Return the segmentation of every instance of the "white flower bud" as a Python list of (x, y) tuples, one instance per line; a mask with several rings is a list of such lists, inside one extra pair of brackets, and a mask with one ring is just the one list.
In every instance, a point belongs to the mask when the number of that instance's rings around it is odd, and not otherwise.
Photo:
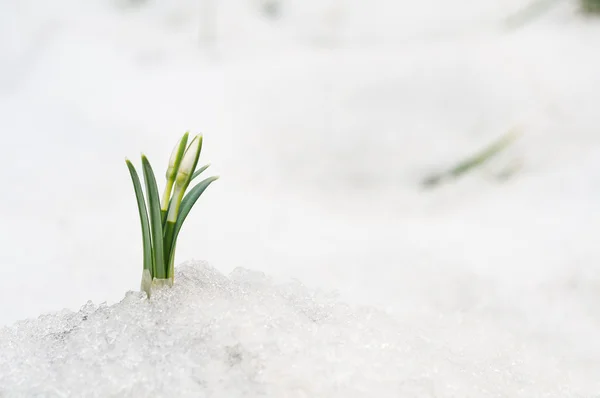
[(202, 135), (197, 135), (187, 149), (184, 155), (178, 170), (177, 172), (176, 183), (177, 185), (186, 186), (189, 182), (197, 164), (201, 149), (202, 145)]
[(175, 175), (177, 171), (177, 162), (181, 156), (181, 154), (185, 149), (185, 145), (186, 145), (189, 133), (187, 131), (174, 148), (170, 158), (166, 175), (167, 180), (171, 180), (175, 178)]

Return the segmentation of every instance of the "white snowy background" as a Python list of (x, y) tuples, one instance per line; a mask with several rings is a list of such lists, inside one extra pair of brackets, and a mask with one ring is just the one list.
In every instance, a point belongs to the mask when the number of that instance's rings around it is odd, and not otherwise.
[[(163, 0), (134, 2), (123, 0), (25, 0), (0, 2), (0, 206), (4, 211), (0, 231), (0, 326), (66, 308), (77, 311), (86, 302), (117, 304), (127, 291), (138, 289), (141, 276), (141, 235), (134, 195), (124, 158), (138, 162), (141, 151), (147, 154), (156, 171), (163, 170), (174, 143), (184, 131), (205, 133), (201, 163), (211, 162), (211, 172), (222, 177), (205, 192), (186, 222), (179, 241), (177, 263), (203, 259), (224, 275), (239, 267), (262, 273), (278, 283), (296, 279), (309, 287), (337, 293), (341, 302), (371, 308), (439, 343), (442, 350), (459, 350), (466, 361), (490, 372), (495, 351), (510, 359), (513, 349), (525, 391), (512, 379), (486, 379), (495, 396), (593, 397), (600, 393), (600, 94), (600, 19), (581, 16), (575, 1), (559, 1), (537, 17), (524, 22), (515, 17), (532, 2), (523, 0), (440, 1), (360, 0)], [(494, 161), (459, 180), (426, 191), (420, 181), (481, 149), (512, 129), (519, 129), (522, 137)], [(418, 393), (413, 396), (454, 396), (445, 379), (436, 381), (439, 395)], [(384, 333), (400, 333), (388, 318), (378, 326)], [(307, 396), (345, 396), (306, 387)], [(300, 396), (282, 387), (270, 396)], [(498, 177), (507, 167), (516, 170), (507, 180)], [(344, 334), (345, 317), (338, 314), (340, 336)]]

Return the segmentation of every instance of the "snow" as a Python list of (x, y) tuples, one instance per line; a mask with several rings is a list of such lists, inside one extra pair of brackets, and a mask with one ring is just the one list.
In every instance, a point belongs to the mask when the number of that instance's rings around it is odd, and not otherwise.
[[(155, 307), (128, 290), (138, 289), (141, 275), (141, 239), (134, 196), (124, 160), (146, 152), (155, 169), (164, 170), (172, 147), (184, 130), (205, 133), (202, 158), (220, 178), (203, 196), (182, 230), (176, 263), (199, 257), (215, 267), (211, 272), (182, 268), (173, 295), (201, 295), (203, 306), (181, 306), (190, 316), (168, 325), (184, 336), (189, 322), (211, 325), (210, 319), (237, 314), (221, 327), (230, 331), (244, 324), (258, 334), (267, 315), (280, 315), (283, 325), (257, 337), (238, 335), (189, 344), (189, 351), (172, 354), (196, 362), (172, 377), (183, 381), (181, 390), (199, 388), (227, 395), (352, 396), (366, 387), (373, 396), (592, 396), (599, 393), (600, 272), (597, 233), (600, 222), (600, 144), (597, 111), (600, 95), (599, 20), (578, 15), (574, 1), (557, 2), (549, 11), (519, 27), (507, 23), (530, 3), (524, 0), (467, 2), (333, 1), (283, 0), (278, 19), (266, 18), (260, 1), (222, 0), (216, 9), (214, 30), (203, 30), (203, 10), (211, 1), (155, 1), (129, 7), (127, 1), (47, 2), (28, 0), (0, 4), (0, 179), (5, 187), (0, 202), (5, 214), (0, 232), (0, 316), (2, 348), (0, 352), (0, 396), (30, 395), (56, 387), (70, 396), (104, 378), (106, 388), (130, 388), (118, 370), (156, 349), (148, 339), (134, 340), (135, 328), (118, 329), (120, 310)], [(496, 160), (461, 179), (427, 191), (420, 186), (426, 175), (448, 168), (514, 128), (523, 136)], [(239, 297), (240, 279), (223, 280), (224, 287), (187, 292), (185, 273), (204, 272), (204, 281), (239, 267), (266, 274), (274, 283), (253, 287), (247, 302)], [(334, 314), (315, 326), (297, 314), (300, 303), (280, 298), (292, 278), (322, 291), (339, 294), (337, 305), (320, 296), (312, 299)], [(57, 371), (47, 369), (54, 355), (77, 350), (88, 339), (122, 342), (115, 352), (132, 362), (105, 364), (94, 354), (110, 349), (101, 345)], [(225, 372), (224, 347), (237, 345), (261, 359)], [(78, 325), (80, 329), (60, 346), (46, 346), (52, 335)], [(142, 311), (137, 319), (149, 334), (162, 314)], [(347, 344), (327, 357), (326, 344), (334, 334)], [(75, 310), (88, 301), (107, 305), (49, 315), (62, 308)], [(147, 361), (136, 378), (162, 369)], [(191, 383), (191, 369), (199, 369), (205, 387)], [(75, 381), (77, 367), (96, 376)], [(497, 178), (507, 167), (517, 170), (507, 181)], [(44, 380), (34, 392), (23, 380)], [(195, 350), (218, 353), (204, 362)], [(102, 378), (85, 366), (106, 367)], [(307, 300), (311, 293), (301, 289), (297, 294)], [(85, 365), (84, 358), (100, 362)]]
[(4, 347), (0, 362), (0, 386), (12, 395), (73, 396), (103, 397), (107, 396), (166, 397), (228, 396), (355, 397), (370, 395), (381, 397), (492, 396), (582, 396), (598, 386), (592, 376), (599, 368), (587, 369), (588, 383), (571, 385), (571, 365), (566, 361), (550, 357), (535, 344), (523, 344), (504, 331), (486, 327), (487, 318), (461, 320), (462, 327), (469, 327), (472, 338), (469, 345), (461, 347), (448, 342), (446, 338), (459, 331), (444, 325), (436, 333), (421, 330), (413, 324), (397, 320), (374, 308), (352, 308), (321, 291), (310, 290), (298, 282), (275, 284), (260, 272), (239, 268), (226, 277), (204, 263), (196, 262), (178, 266), (176, 286), (155, 293), (149, 301), (143, 293), (131, 292), (119, 303), (112, 306), (87, 304), (77, 312), (66, 311), (21, 322), (0, 332)]

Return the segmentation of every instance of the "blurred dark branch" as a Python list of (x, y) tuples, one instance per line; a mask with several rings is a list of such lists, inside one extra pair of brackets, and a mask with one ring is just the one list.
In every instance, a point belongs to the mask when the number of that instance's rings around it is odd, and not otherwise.
[(600, 14), (600, 0), (580, 0), (581, 6), (581, 10), (586, 14), (599, 16)]
[(507, 18), (505, 24), (508, 29), (518, 29), (549, 11), (554, 6), (562, 0), (536, 0), (513, 14)]

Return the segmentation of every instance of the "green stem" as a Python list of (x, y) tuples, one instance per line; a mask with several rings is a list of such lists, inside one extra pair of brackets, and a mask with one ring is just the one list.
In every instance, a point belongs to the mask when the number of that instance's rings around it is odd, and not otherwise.
[(167, 221), (165, 225), (165, 233), (163, 243), (164, 241), (164, 258), (166, 279), (172, 276), (170, 272), (171, 270), (171, 265), (170, 263), (172, 251), (174, 248), (172, 249), (173, 240), (174, 236), (175, 224), (174, 222)]
[(164, 261), (166, 277), (169, 277), (169, 272), (171, 267), (170, 262), (174, 237), (175, 226), (181, 202), (185, 192), (185, 186), (176, 183), (174, 192), (169, 207), (167, 218), (164, 224), (163, 235)]
[(170, 178), (172, 179), (168, 179), (163, 194), (161, 208), (161, 215), (163, 227), (166, 220), (166, 217), (168, 209), (170, 203), (170, 199), (174, 182), (174, 178)]
[(180, 184), (175, 184), (175, 191), (171, 200), (168, 211), (167, 222), (175, 222), (177, 218), (177, 213), (178, 215), (180, 205), (184, 195), (185, 187)]

